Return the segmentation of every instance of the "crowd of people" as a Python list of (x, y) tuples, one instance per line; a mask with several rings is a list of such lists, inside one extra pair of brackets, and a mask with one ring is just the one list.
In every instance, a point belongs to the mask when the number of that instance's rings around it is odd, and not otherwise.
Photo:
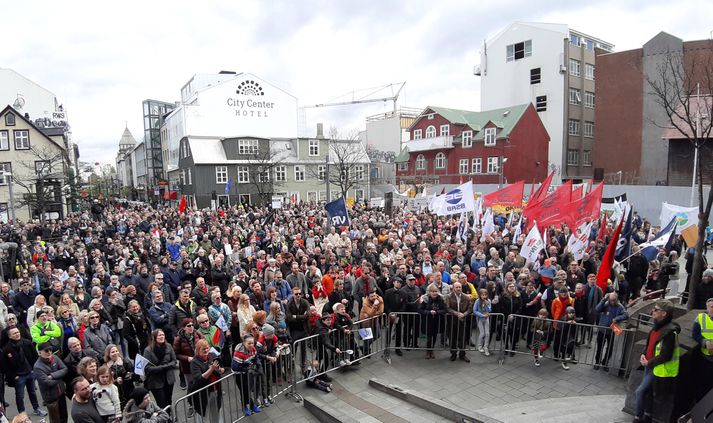
[[(496, 232), (482, 239), (477, 225), (460, 240), (457, 218), (439, 217), (424, 212), (394, 211), (393, 215), (357, 204), (350, 212), (351, 225), (343, 228), (331, 227), (322, 206), (306, 204), (288, 205), (279, 210), (244, 205), (215, 211), (162, 209), (116, 203), (91, 213), (73, 214), (61, 220), (21, 222), (0, 227), (2, 241), (17, 242), (18, 249), (4, 252), (4, 280), (0, 284), (0, 412), (6, 413), (5, 385), (14, 387), (17, 416), (10, 421), (27, 422), (25, 391), (36, 416), (49, 415), (50, 422), (65, 422), (70, 414), (75, 422), (113, 422), (121, 416), (131, 422), (169, 422), (176, 378), (180, 388), (197, 394), (191, 408), (197, 420), (219, 421), (220, 385), (214, 383), (233, 369), (240, 387), (258, 385), (254, 390), (241, 389), (243, 413), (250, 415), (273, 403), (269, 390), (259, 388), (281, 375), (260, 375), (299, 339), (318, 334), (317, 360), (300, 363), (309, 387), (331, 391), (330, 377), (323, 375), (328, 359), (350, 364), (342, 349), (349, 348), (357, 356), (371, 352), (369, 339), (356, 346), (354, 321), (388, 315), (389, 343), (393, 337), (396, 356), (404, 349), (416, 348), (422, 334), (426, 341), (426, 360), (435, 358), (433, 349), (438, 339), (450, 348), (450, 359), (468, 362), (468, 346), (489, 357), (491, 337), (505, 324), (505, 349), (512, 354), (523, 340), (539, 367), (541, 352), (552, 343), (564, 369), (573, 358), (571, 342), (591, 342), (592, 332), (577, 339), (566, 330), (569, 324), (580, 322), (602, 327), (596, 333), (597, 365), (606, 368), (611, 354), (613, 324), (627, 320), (627, 304), (645, 292), (663, 289), (679, 280), (678, 257), (683, 252), (679, 239), (651, 263), (636, 252), (628, 261), (614, 266), (606, 291), (596, 286), (596, 273), (608, 240), (593, 229), (590, 246), (582, 261), (576, 261), (566, 248), (569, 228), (548, 228), (546, 246), (536, 263), (527, 263), (518, 253), (525, 236), (513, 239), (514, 230), (503, 215), (495, 216)], [(704, 309), (707, 299), (713, 297), (713, 269), (706, 269), (698, 298)], [(649, 223), (637, 217), (635, 239), (642, 243), (650, 233)], [(533, 322), (523, 327), (507, 323), (516, 315), (530, 316)], [(400, 318), (399, 312), (419, 317)], [(503, 315), (499, 323), (491, 315)]]

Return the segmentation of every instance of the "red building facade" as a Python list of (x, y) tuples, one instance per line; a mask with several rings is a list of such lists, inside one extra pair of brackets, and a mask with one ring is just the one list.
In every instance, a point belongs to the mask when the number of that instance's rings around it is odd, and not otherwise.
[(491, 111), (476, 112), (435, 107), (426, 108), (410, 128), (410, 140), (396, 159), (397, 165), (396, 177), (397, 184), (417, 186), (427, 184), (458, 184), (471, 180), (476, 184), (497, 184), (501, 177), (500, 166), (503, 161), (503, 182), (511, 183), (521, 180), (538, 182), (546, 179), (549, 136), (533, 105), (525, 104)]

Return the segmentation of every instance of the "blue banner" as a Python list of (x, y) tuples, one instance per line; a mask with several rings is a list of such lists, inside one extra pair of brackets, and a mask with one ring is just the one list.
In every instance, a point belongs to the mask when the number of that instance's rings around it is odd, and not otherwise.
[(231, 180), (229, 179), (226, 184), (225, 189), (225, 194), (229, 194), (230, 193), (231, 185)]
[(350, 224), (346, 203), (343, 197), (341, 197), (325, 205), (325, 208), (329, 216), (330, 222), (334, 227), (340, 227), (349, 226)]

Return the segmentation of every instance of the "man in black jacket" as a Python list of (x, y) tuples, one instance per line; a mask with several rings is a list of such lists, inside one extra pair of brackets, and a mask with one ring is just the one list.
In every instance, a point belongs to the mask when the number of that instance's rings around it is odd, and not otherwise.
[(65, 397), (66, 391), (66, 385), (64, 379), (68, 373), (67, 367), (62, 361), (52, 354), (52, 348), (51, 344), (46, 342), (39, 345), (39, 358), (34, 365), (34, 372), (37, 379), (41, 395), (44, 403), (48, 410), (50, 423), (59, 423), (66, 422), (68, 418), (67, 406)]
[[(400, 351), (402, 336), (402, 324), (400, 316), (396, 314), (405, 311), (406, 303), (407, 300), (405, 294), (401, 291), (402, 281), (399, 277), (393, 279), (393, 287), (386, 290), (384, 298), (384, 312), (389, 316), (389, 333), (387, 339), (389, 343), (395, 326), (396, 333), (395, 348), (396, 346), (395, 352), (398, 356), (402, 356), (401, 349)], [(386, 349), (384, 354), (388, 356), (389, 349)], [(405, 278), (412, 277), (414, 276), (410, 275)]]
[(634, 246), (633, 249), (634, 255), (630, 257), (627, 269), (626, 276), (629, 283), (629, 290), (630, 294), (629, 298), (623, 300), (629, 300), (634, 299), (640, 296), (640, 291), (643, 284), (647, 277), (649, 264), (647, 259), (639, 253), (639, 246)]
[[(309, 302), (302, 297), (302, 290), (295, 286), (292, 290), (293, 295), (288, 303), (286, 309), (286, 319), (293, 342), (296, 342), (308, 335), (308, 314), (310, 306)], [(306, 342), (300, 342), (301, 360), (302, 368), (304, 368), (306, 357)]]
[(2, 370), (5, 374), (8, 385), (15, 387), (16, 404), (19, 413), (25, 412), (24, 397), (24, 392), (26, 387), (32, 405), (34, 410), (34, 414), (38, 416), (46, 416), (48, 413), (40, 409), (35, 389), (35, 377), (33, 373), (33, 366), (38, 358), (37, 352), (32, 344), (29, 340), (21, 338), (20, 332), (18, 328), (14, 328), (9, 331), (10, 341), (3, 350), (0, 362)]

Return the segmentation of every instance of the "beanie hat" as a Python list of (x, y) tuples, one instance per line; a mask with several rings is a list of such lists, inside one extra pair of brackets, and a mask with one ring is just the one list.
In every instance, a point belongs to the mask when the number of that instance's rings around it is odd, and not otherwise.
[(263, 333), (266, 338), (268, 337), (272, 337), (274, 335), (275, 331), (274, 327), (273, 326), (269, 324), (265, 324), (262, 328)]
[(149, 392), (148, 390), (143, 387), (136, 387), (133, 391), (131, 395), (131, 400), (132, 398), (137, 406), (142, 403), (144, 398)]

